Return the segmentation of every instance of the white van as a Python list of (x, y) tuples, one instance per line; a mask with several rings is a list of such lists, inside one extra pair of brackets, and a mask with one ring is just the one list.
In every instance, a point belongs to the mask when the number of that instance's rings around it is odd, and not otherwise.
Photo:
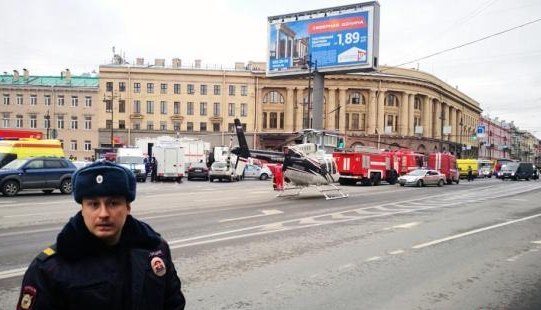
[(137, 181), (145, 182), (147, 177), (145, 169), (143, 153), (141, 149), (137, 148), (131, 148), (125, 147), (127, 148), (121, 148), (117, 149), (116, 163), (117, 163), (131, 170), (135, 174)]
[(181, 183), (185, 171), (185, 167), (184, 148), (177, 146), (153, 146), (152, 149), (152, 155), (156, 158), (157, 164), (157, 180), (174, 180)]

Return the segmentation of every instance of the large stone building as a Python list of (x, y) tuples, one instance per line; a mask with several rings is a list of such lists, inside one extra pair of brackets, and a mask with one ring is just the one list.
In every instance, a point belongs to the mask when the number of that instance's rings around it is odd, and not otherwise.
[(94, 77), (71, 76), (69, 70), (62, 72), (61, 76), (31, 76), (25, 68), (21, 76), (16, 69), (12, 75), (0, 75), (0, 95), (2, 99), (0, 105), (1, 129), (24, 129), (42, 131), (44, 137), (57, 138), (62, 142), (65, 153), (67, 157), (71, 155), (80, 159), (91, 158), (98, 143), (97, 126), (97, 112), (98, 78)]
[(539, 141), (533, 134), (525, 130), (522, 130), (513, 123), (515, 122), (511, 122), (510, 125), (512, 142), (511, 143), (511, 158), (515, 160), (534, 163), (536, 160), (537, 152)]
[[(248, 133), (249, 143), (258, 148), (278, 147), (309, 123), (310, 107), (308, 103), (308, 79), (266, 78), (263, 63), (237, 64), (234, 70), (204, 69), (199, 62), (190, 68), (182, 67), (179, 59), (174, 59), (171, 65), (166, 66), (164, 59), (156, 59), (153, 65), (144, 64), (142, 58), (134, 65), (122, 63), (100, 66), (100, 90), (99, 97), (104, 99), (98, 110), (101, 147), (111, 146), (111, 136), (117, 137), (127, 144), (133, 144), (136, 138), (160, 135), (201, 136), (214, 144), (228, 144), (233, 127), (233, 118), (240, 118)], [(425, 153), (441, 149), (459, 153), (464, 149), (467, 154), (462, 155), (477, 157), (478, 143), (473, 137), (480, 118), (481, 109), (479, 103), (430, 74), (414, 70), (382, 67), (380, 72), (367, 74), (329, 75), (325, 76), (324, 107), (324, 128), (344, 134), (347, 146), (366, 145), (387, 147), (407, 147)]]

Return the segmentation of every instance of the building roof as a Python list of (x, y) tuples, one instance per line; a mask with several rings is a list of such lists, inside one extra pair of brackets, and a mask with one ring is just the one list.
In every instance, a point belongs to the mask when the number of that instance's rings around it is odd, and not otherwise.
[(0, 75), (0, 86), (44, 86), (80, 87), (93, 87), (97, 88), (99, 84), (99, 77), (72, 76), (70, 83), (65, 77), (55, 76), (29, 76), (27, 81), (22, 74), (17, 81), (13, 81), (13, 75)]

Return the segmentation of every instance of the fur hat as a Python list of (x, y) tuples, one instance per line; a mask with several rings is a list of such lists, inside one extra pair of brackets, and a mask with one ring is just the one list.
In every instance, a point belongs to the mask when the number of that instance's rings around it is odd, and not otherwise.
[(132, 171), (120, 165), (106, 161), (99, 161), (80, 169), (74, 173), (72, 178), (73, 190), (73, 195), (76, 202), (81, 204), (84, 197), (109, 196), (125, 196), (128, 203), (135, 200), (136, 192), (136, 178)]

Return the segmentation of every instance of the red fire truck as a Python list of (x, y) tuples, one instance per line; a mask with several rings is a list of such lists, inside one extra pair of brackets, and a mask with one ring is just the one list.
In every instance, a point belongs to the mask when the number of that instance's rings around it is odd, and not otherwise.
[(412, 171), (426, 166), (424, 162), (425, 155), (420, 153), (416, 153), (408, 149), (403, 149), (395, 151), (386, 151), (385, 153), (390, 153), (393, 159), (391, 163), (393, 169), (397, 171), (399, 175), (403, 175), (408, 173)]
[(340, 176), (339, 181), (340, 185), (354, 185), (360, 181), (364, 185), (379, 185), (382, 180), (386, 181), (391, 184), (397, 183), (398, 174), (392, 165), (394, 155), (389, 152), (385, 152), (372, 148), (364, 147), (358, 148), (353, 152), (346, 151), (333, 153), (333, 158), (335, 158)]
[(452, 184), (454, 181), (457, 185), (459, 182), (459, 172), (457, 168), (457, 161), (455, 156), (449, 153), (430, 153), (428, 160), (428, 169), (436, 170), (445, 175), (446, 177), (447, 184)]
[(39, 140), (43, 139), (43, 133), (39, 131), (18, 130), (0, 129), (0, 140), (17, 140), (23, 138), (31, 138)]

